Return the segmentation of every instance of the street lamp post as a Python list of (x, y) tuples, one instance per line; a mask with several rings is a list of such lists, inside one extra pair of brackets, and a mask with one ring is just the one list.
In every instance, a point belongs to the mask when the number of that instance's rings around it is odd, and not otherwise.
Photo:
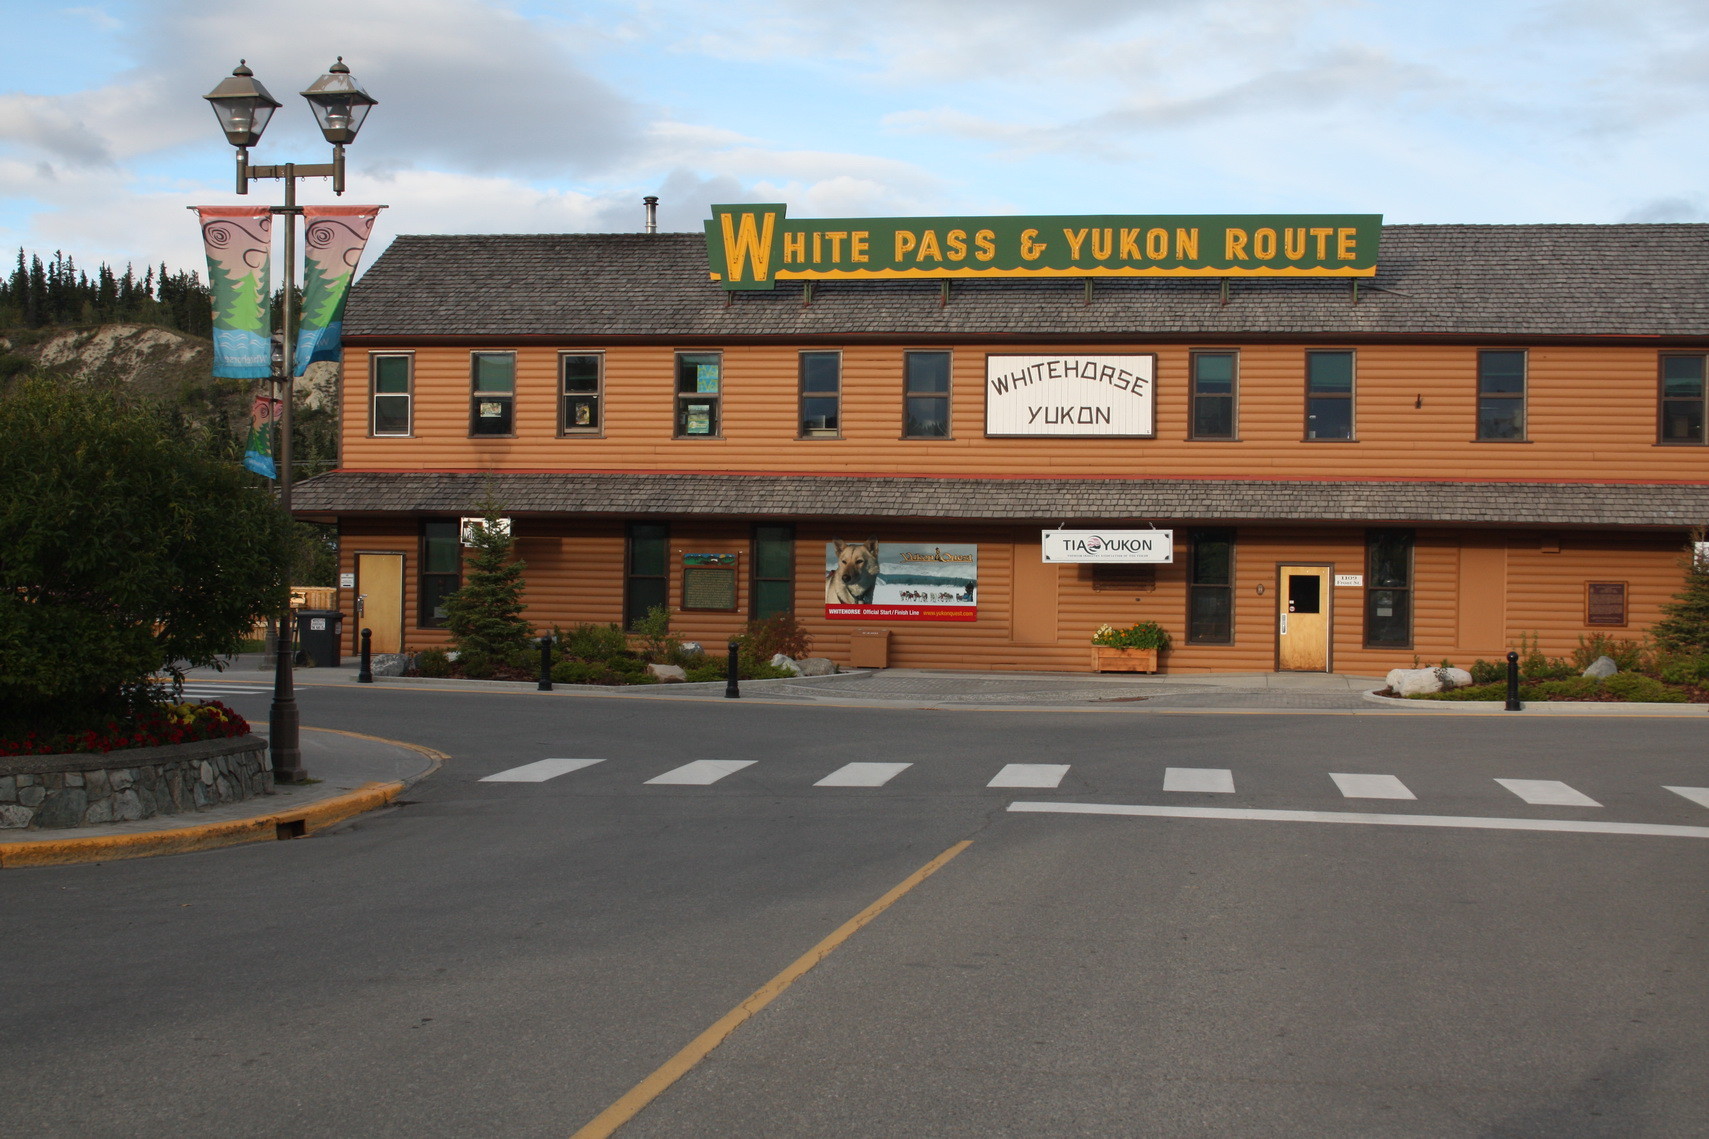
[[(246, 195), (251, 181), (275, 178), (284, 182), (284, 204), (269, 209), (284, 220), (283, 246), (285, 278), (281, 312), (283, 399), (281, 405), (277, 470), (280, 506), (291, 517), (294, 354), (295, 225), (302, 211), (296, 203), (296, 183), (299, 178), (331, 177), (334, 194), (342, 195), (344, 188), (344, 146), (354, 141), (369, 109), (377, 103), (353, 78), (341, 58), (301, 95), (309, 102), (325, 139), (333, 145), (333, 162), (317, 164), (250, 165), (247, 150), (259, 140), (274, 111), (281, 106), (255, 78), (244, 61), (205, 98), (210, 102), (229, 143), (236, 148), (236, 193)], [(294, 695), (292, 649), (294, 639), (288, 606), (277, 643), (274, 696), (270, 712), (270, 752), (276, 781), (290, 783), (306, 781), (301, 755), (298, 710)]]

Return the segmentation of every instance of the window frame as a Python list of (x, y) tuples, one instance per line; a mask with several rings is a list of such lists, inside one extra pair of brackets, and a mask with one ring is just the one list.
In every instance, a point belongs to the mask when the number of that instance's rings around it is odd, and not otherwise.
[[(909, 440), (953, 440), (953, 352), (946, 350), (906, 350), (903, 354), (902, 384), (903, 390), (901, 438)], [(910, 372), (910, 363), (913, 358), (926, 356), (941, 357), (945, 360), (943, 392), (917, 390), (912, 387), (913, 378)], [(941, 400), (943, 408), (942, 420), (944, 429), (942, 435), (911, 432), (910, 400), (925, 399)]]
[[(841, 349), (831, 350), (814, 349), (798, 351), (797, 418), (797, 438), (803, 440), (838, 439), (843, 437), (841, 424), (843, 357)], [(808, 357), (832, 359), (835, 363), (835, 390), (830, 394), (808, 391)], [(809, 429), (807, 409), (809, 400), (835, 401), (834, 427)]]
[[(678, 350), (673, 357), (673, 439), (723, 439), (722, 403), (724, 372), (724, 352), (717, 350)], [(711, 431), (703, 433), (691, 433), (686, 430), (688, 405), (698, 397), (704, 398), (708, 393), (686, 392), (682, 389), (684, 366), (692, 360), (697, 365), (709, 362), (715, 363), (718, 369), (718, 392), (710, 393)]]
[[(603, 437), (605, 420), (604, 378), (606, 353), (602, 350), (562, 350), (558, 353), (557, 376), (558, 400), (558, 436), (563, 437)], [(566, 362), (573, 358), (593, 358), (596, 363), (595, 387), (592, 393), (571, 393), (566, 390)], [(592, 401), (596, 423), (590, 426), (575, 426), (568, 421), (572, 398)]]
[[(1303, 441), (1315, 443), (1358, 442), (1357, 421), (1357, 352), (1353, 349), (1312, 349), (1305, 352), (1304, 381), (1304, 429)], [(1315, 357), (1346, 356), (1349, 363), (1348, 387), (1346, 393), (1332, 392), (1314, 394), (1312, 387), (1312, 363)], [(1317, 436), (1312, 433), (1313, 407), (1314, 400), (1344, 400), (1347, 406), (1347, 435)]]
[[(1234, 595), (1237, 572), (1238, 530), (1232, 527), (1194, 528), (1189, 533), (1184, 642), (1190, 644), (1217, 645), (1232, 645), (1236, 643), (1236, 617)], [(1196, 599), (1210, 591), (1216, 591), (1220, 594), (1226, 617), (1227, 637), (1208, 637), (1198, 635), (1195, 621)], [(1223, 582), (1200, 582), (1200, 548), (1213, 543), (1225, 543), (1227, 547), (1227, 580)]]
[[(1368, 528), (1365, 533), (1364, 594), (1362, 608), (1362, 647), (1369, 649), (1413, 649), (1416, 633), (1416, 530), (1409, 528)], [(1372, 634), (1373, 623), (1379, 619), (1375, 613), (1379, 593), (1398, 593), (1403, 595), (1406, 607), (1405, 624), (1405, 641), (1376, 640)], [(1376, 569), (1378, 542), (1387, 537), (1404, 538), (1406, 545), (1406, 584), (1397, 586), (1379, 584)], [(1393, 614), (1386, 620), (1393, 620)]]
[[(478, 350), (470, 352), (470, 406), (469, 435), (470, 439), (497, 438), (516, 438), (516, 425), (517, 352), (513, 350)], [(504, 393), (494, 392), (482, 392), (478, 386), (480, 382), (480, 360), (485, 357), (508, 358), (510, 363), (509, 391)], [(479, 415), (479, 405), (488, 402), (502, 402), (508, 404), (508, 430), (503, 432), (491, 431), (477, 431), (477, 426), (483, 417)]]
[[(1664, 446), (1709, 446), (1709, 354), (1684, 351), (1665, 351), (1658, 354), (1657, 372), (1657, 444)], [(1696, 439), (1670, 438), (1666, 435), (1668, 403), (1687, 403), (1685, 398), (1667, 396), (1667, 361), (1671, 359), (1695, 359), (1699, 366), (1699, 394), (1694, 400), (1698, 418), (1698, 430)]]
[[(415, 352), (369, 352), (369, 436), (377, 438), (400, 438), (413, 436), (413, 389)], [(381, 398), (392, 399), (402, 398), (405, 402), (405, 429), (401, 431), (379, 431), (379, 402)], [(405, 368), (405, 390), (401, 393), (379, 391), (379, 373), (381, 361), (403, 359)]]
[[(1529, 354), (1527, 349), (1502, 348), (1498, 349), (1478, 349), (1476, 358), (1477, 410), (1475, 442), (1521, 443), (1528, 442), (1528, 426)], [(1498, 355), (1518, 356), (1520, 361), (1520, 386), (1518, 392), (1486, 392), (1486, 359)], [(1516, 401), (1519, 408), (1517, 436), (1502, 436), (1486, 433), (1485, 415), (1486, 401), (1497, 401), (1497, 404)]]
[[(748, 589), (749, 599), (748, 612), (752, 620), (763, 620), (774, 614), (763, 611), (760, 599), (761, 583), (780, 583), (787, 589), (789, 600), (787, 608), (773, 611), (778, 614), (794, 615), (796, 604), (795, 574), (797, 567), (796, 531), (793, 523), (755, 523), (751, 530)], [(763, 561), (760, 554), (761, 532), (766, 530), (779, 531), (788, 537), (771, 539), (788, 544), (789, 568), (786, 576), (762, 576)]]
[[(670, 527), (668, 523), (630, 521), (625, 525), (623, 616), (623, 627), (626, 633), (632, 630), (636, 622), (645, 617), (646, 610), (635, 612), (634, 582), (639, 581), (655, 581), (659, 583), (656, 604), (663, 604), (668, 610), (670, 602), (671, 562)], [(660, 534), (647, 536), (663, 542), (662, 574), (639, 574), (635, 572), (635, 557), (638, 532), (644, 529), (656, 529)]]
[[(438, 600), (461, 588), (463, 575), (463, 553), (460, 518), (426, 517), (419, 521), (418, 536), (416, 627), (420, 629), (443, 628), (446, 620), (437, 616), (430, 610), (429, 599)], [(457, 569), (455, 573), (430, 569), (435, 564), (430, 551), (430, 526), (447, 526), (456, 554)], [(430, 591), (428, 585), (430, 579), (442, 583), (444, 579), (452, 579), (455, 583), (450, 590)]]
[[(1239, 352), (1235, 349), (1194, 349), (1189, 351), (1189, 395), (1188, 436), (1189, 440), (1239, 441)], [(1199, 389), (1199, 362), (1203, 357), (1229, 357), (1231, 364), (1228, 393), (1202, 393)], [(1228, 430), (1227, 434), (1206, 434), (1199, 431), (1199, 407), (1201, 399), (1228, 400)]]

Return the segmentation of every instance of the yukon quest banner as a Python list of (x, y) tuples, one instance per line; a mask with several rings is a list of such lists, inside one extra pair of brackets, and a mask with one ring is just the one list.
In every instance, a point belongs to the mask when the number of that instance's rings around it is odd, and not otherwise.
[(1042, 532), (1042, 561), (1049, 563), (1141, 563), (1164, 564), (1173, 563), (1173, 530), (1059, 530)]
[(832, 620), (974, 622), (977, 614), (977, 544), (879, 543), (875, 538), (859, 543), (835, 539), (826, 545), (825, 617)]
[(985, 407), (987, 436), (1091, 436), (1148, 438), (1153, 436), (1155, 355), (1076, 355), (988, 355)]
[(769, 290), (779, 281), (987, 277), (1359, 277), (1375, 275), (1382, 215), (1117, 215), (931, 218), (787, 219), (784, 204), (713, 205), (711, 219), (704, 224), (711, 278), (730, 290)]

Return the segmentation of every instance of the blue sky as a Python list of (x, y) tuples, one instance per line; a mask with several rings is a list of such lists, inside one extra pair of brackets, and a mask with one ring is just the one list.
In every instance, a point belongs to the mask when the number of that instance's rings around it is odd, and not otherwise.
[[(1412, 0), (631, 0), (299, 0), (289, 5), (243, 0), (117, 0), (70, 6), (2, 0), (9, 36), (0, 89), (0, 248), (69, 252), (81, 262), (202, 264), (189, 205), (233, 203), (232, 156), (202, 98), (243, 56), (283, 106), (251, 160), (319, 162), (328, 154), (298, 93), (340, 55), (379, 102), (350, 155), (349, 203), (387, 203), (377, 243), (401, 232), (495, 232), (639, 229), (643, 194), (660, 194), (664, 229), (696, 229), (712, 201), (786, 201), (793, 216), (1070, 213), (1376, 212), (1393, 222), (1709, 221), (1709, 5), (1700, 0)], [(334, 201), (325, 182), (306, 184), (303, 201)], [(277, 201), (275, 184), (256, 187), (252, 202)]]

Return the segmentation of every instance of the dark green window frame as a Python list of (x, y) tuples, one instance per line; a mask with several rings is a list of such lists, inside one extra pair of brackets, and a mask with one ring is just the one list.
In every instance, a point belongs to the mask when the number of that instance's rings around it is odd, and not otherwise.
[(1413, 593), (1415, 532), (1409, 529), (1372, 529), (1366, 535), (1364, 646), (1368, 648), (1411, 648), (1413, 644)]
[(840, 438), (841, 353), (837, 351), (812, 351), (799, 353), (798, 373), (799, 401), (798, 438)]
[(461, 588), (463, 552), (460, 519), (422, 519), (418, 562), (418, 628), (441, 628), (445, 621), (443, 607), (444, 599)]
[(626, 534), (624, 629), (632, 629), (655, 606), (669, 607), (670, 550), (668, 525), (660, 523), (629, 523)]
[(750, 615), (752, 619), (761, 620), (778, 615), (793, 615), (795, 608), (795, 528), (788, 524), (756, 524), (753, 528), (750, 589)]
[(597, 352), (566, 352), (559, 355), (559, 374), (560, 396), (559, 435), (600, 435), (603, 431), (603, 374), (604, 354)]
[(371, 435), (378, 437), (394, 436), (409, 436), (412, 432), (413, 355), (405, 353), (388, 353), (370, 355), (372, 404), (371, 409)]
[(1197, 644), (1234, 644), (1233, 588), (1235, 565), (1236, 531), (1231, 528), (1192, 530), (1189, 535), (1187, 642)]
[(904, 352), (904, 413), (903, 438), (943, 439), (951, 436), (950, 400), (951, 396), (951, 353), (946, 351)]
[(1355, 441), (1355, 353), (1350, 350), (1308, 351), (1306, 355), (1306, 413), (1305, 438), (1309, 441)]
[(1237, 438), (1238, 353), (1226, 351), (1194, 351), (1190, 356), (1192, 394), (1191, 399), (1192, 406), (1189, 438), (1197, 440), (1233, 440)]
[(1663, 353), (1659, 361), (1659, 409), (1658, 442), (1668, 445), (1704, 445), (1709, 439), (1706, 435), (1706, 406), (1705, 355), (1692, 353)]
[(1478, 408), (1477, 437), (1478, 441), (1525, 442), (1527, 437), (1527, 353), (1523, 350), (1479, 350), (1478, 355)]

